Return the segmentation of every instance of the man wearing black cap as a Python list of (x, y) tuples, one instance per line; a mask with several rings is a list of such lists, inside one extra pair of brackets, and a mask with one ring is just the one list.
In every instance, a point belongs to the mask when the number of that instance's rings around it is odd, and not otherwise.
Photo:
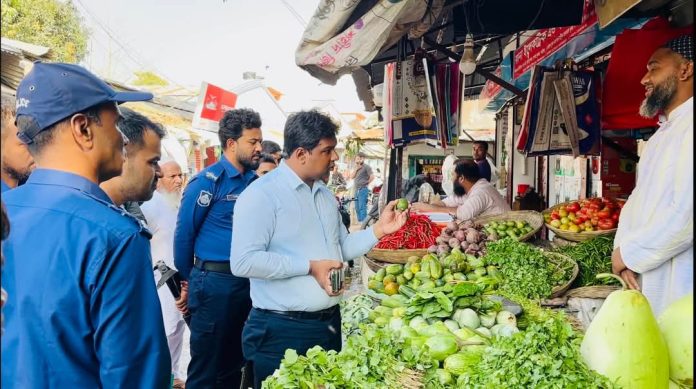
[(615, 250), (612, 256), (613, 271), (624, 279), (632, 289), (640, 289), (648, 299), (655, 315), (659, 315), (672, 302), (693, 291), (693, 86), (694, 79), (693, 46), (693, 37), (686, 35), (671, 40), (654, 52), (647, 65), (648, 71), (641, 81), (646, 89), (646, 96), (640, 108), (641, 115), (650, 118), (660, 114), (659, 129), (649, 138), (639, 162), (636, 186), (622, 210), (614, 243)]
[(11, 297), (5, 308), (6, 329), (2, 341), (2, 382), (14, 387), (29, 388), (166, 388), (170, 380), (170, 361), (159, 302), (152, 278), (148, 231), (135, 219), (115, 206), (98, 184), (120, 174), (124, 161), (124, 145), (127, 141), (116, 125), (120, 116), (117, 103), (152, 99), (151, 93), (117, 93), (90, 72), (76, 65), (37, 62), (17, 89), (17, 118), (18, 136), (26, 143), (39, 168), (35, 169), (26, 184), (3, 194), (13, 230), (4, 247), (6, 261), (3, 273), (3, 285)]
[(350, 177), (354, 180), (354, 184), (356, 196), (356, 210), (358, 222), (362, 223), (367, 215), (367, 204), (369, 192), (368, 187), (369, 183), (374, 179), (374, 175), (370, 166), (364, 163), (366, 156), (363, 152), (359, 152), (355, 160), (357, 166)]

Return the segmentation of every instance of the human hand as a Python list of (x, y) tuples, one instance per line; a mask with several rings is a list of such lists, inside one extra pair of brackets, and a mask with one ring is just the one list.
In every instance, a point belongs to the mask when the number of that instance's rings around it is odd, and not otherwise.
[(175, 302), (176, 308), (184, 315), (188, 314), (188, 281), (181, 281), (181, 288), (180, 297)]
[(396, 205), (399, 200), (393, 200), (386, 205), (376, 224), (374, 225), (373, 230), (378, 240), (383, 236), (393, 233), (397, 231), (404, 226), (408, 218), (410, 207), (403, 211), (396, 211)]
[(333, 292), (329, 276), (329, 272), (333, 269), (341, 269), (343, 266), (343, 262), (338, 260), (310, 260), (310, 265), (309, 274), (313, 276), (322, 289), (330, 296), (339, 296), (343, 291), (342, 289), (335, 293)]
[(611, 257), (612, 269), (612, 273), (617, 274), (615, 275), (620, 275), (623, 270), (627, 268), (623, 260), (619, 247), (618, 247), (613, 250)]
[(432, 208), (430, 204), (422, 202), (415, 202), (410, 205), (410, 210), (421, 212), (427, 212), (431, 210)]
[(626, 283), (630, 289), (640, 290), (640, 287), (637, 281), (637, 274), (628, 268), (623, 261), (619, 246), (612, 253), (611, 259), (612, 263), (612, 272), (615, 274), (620, 276)]
[(625, 281), (629, 288), (630, 289), (632, 289), (640, 291), (640, 287), (637, 280), (637, 273), (636, 273), (631, 270), (627, 268), (626, 268), (620, 273), (620, 277)]

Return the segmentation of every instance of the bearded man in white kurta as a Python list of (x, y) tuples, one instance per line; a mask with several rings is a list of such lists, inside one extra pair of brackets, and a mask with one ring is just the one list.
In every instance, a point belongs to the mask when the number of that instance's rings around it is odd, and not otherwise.
[[(157, 190), (150, 201), (144, 203), (141, 207), (153, 236), (151, 240), (151, 247), (153, 264), (162, 259), (168, 267), (175, 269), (173, 254), (173, 248), (174, 234), (182, 190), (183, 176), (181, 169), (177, 163), (173, 161), (161, 163), (162, 178), (158, 179)], [(186, 366), (179, 366), (183, 347), (184, 333), (186, 326), (182, 314), (176, 307), (174, 298), (168, 287), (164, 286), (158, 288), (158, 292), (172, 364), (172, 370), (175, 380), (174, 388), (181, 387), (185, 381)], [(155, 271), (155, 281), (158, 281), (160, 276), (159, 272)]]
[(693, 98), (693, 39), (690, 35), (673, 39), (654, 52), (647, 65), (648, 71), (641, 81), (646, 89), (646, 97), (640, 108), (640, 115), (651, 118), (661, 113), (658, 131), (649, 139), (641, 156), (637, 171), (637, 184), (622, 210), (615, 240), (612, 258), (612, 271), (622, 277), (632, 289), (639, 289), (648, 299), (655, 315), (659, 316), (671, 302), (693, 291)]

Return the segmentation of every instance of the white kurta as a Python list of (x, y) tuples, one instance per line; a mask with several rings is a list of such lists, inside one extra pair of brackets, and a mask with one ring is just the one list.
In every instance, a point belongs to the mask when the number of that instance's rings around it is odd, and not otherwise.
[[(153, 235), (151, 242), (151, 249), (153, 264), (160, 260), (164, 261), (169, 267), (175, 269), (173, 255), (173, 245), (178, 209), (169, 204), (159, 192), (155, 192), (152, 199), (144, 203), (141, 207), (149, 228)], [(162, 313), (172, 361), (172, 369), (177, 379), (185, 379), (185, 369), (179, 369), (179, 360), (181, 355), (185, 325), (182, 314), (176, 309), (174, 297), (167, 286), (163, 285), (158, 291)], [(154, 271), (155, 282), (159, 281), (160, 277), (159, 271)]]
[(661, 120), (659, 129), (648, 141), (639, 162), (637, 173), (637, 183), (621, 213), (614, 246), (619, 247), (624, 262), (628, 268), (639, 274), (639, 281), (643, 294), (647, 297), (657, 317), (672, 302), (693, 291), (693, 152), (693, 97), (670, 113), (666, 121)]
[(457, 207), (456, 215), (459, 220), (468, 220), (483, 216), (498, 215), (512, 210), (505, 200), (490, 182), (482, 178), (477, 181), (472, 187), (470, 191), (463, 196), (449, 196), (442, 201), (448, 207)]

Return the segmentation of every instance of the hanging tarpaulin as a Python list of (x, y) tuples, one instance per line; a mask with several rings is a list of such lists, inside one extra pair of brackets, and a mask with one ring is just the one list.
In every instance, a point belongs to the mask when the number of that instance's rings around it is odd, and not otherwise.
[(427, 60), (423, 58), (415, 59), (416, 58), (396, 63), (392, 85), (392, 115), (391, 120), (392, 144), (398, 146), (416, 142), (426, 142), (437, 147), (439, 140), (439, 130), (435, 112)]
[(601, 94), (599, 76), (593, 72), (588, 70), (560, 72), (556, 69), (537, 66), (533, 71), (520, 133), (517, 139), (516, 148), (528, 156), (549, 155), (557, 154), (586, 155), (595, 153), (600, 139), (600, 107), (598, 98)]
[(353, 69), (370, 64), (375, 57), (383, 48), (391, 47), (408, 31), (411, 39), (419, 37), (426, 32), (442, 10), (444, 0), (436, 0), (432, 2), (419, 0), (381, 1), (377, 2), (347, 27), (343, 25), (355, 18), (352, 14), (360, 11), (360, 1), (354, 0), (337, 2), (333, 0), (321, 0), (314, 15), (307, 25), (300, 44), (295, 54), (296, 64), (324, 83), (334, 85), (341, 75), (351, 73)]

